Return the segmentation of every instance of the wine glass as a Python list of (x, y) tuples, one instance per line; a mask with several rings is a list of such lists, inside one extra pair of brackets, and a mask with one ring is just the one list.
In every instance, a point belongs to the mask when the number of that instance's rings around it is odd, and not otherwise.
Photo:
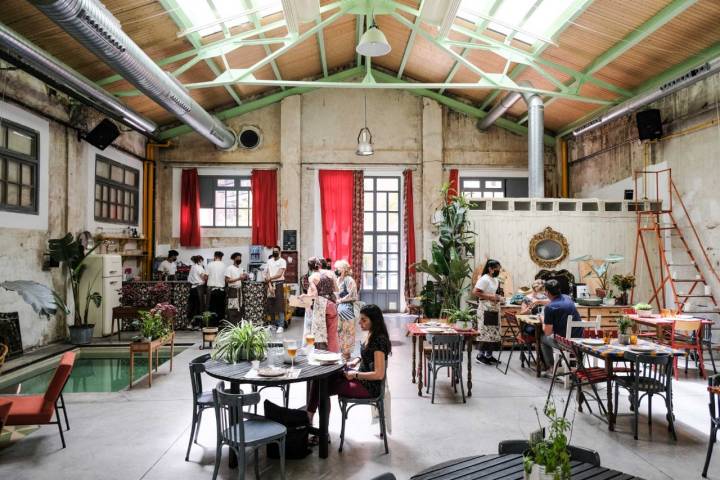
[(297, 343), (294, 341), (287, 343), (287, 351), (288, 355), (291, 359), (291, 366), (290, 371), (294, 371), (294, 359), (297, 353)]
[(309, 357), (314, 350), (314, 348), (315, 337), (313, 334), (309, 333), (305, 335), (305, 340), (307, 347), (306, 346)]

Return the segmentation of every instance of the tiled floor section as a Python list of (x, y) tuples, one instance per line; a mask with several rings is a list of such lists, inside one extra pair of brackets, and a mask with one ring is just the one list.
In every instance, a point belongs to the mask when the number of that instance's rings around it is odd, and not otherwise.
[[(369, 410), (354, 409), (349, 419), (346, 446), (342, 454), (338, 453), (339, 418), (337, 405), (334, 401), (331, 422), (332, 443), (330, 458), (320, 461), (315, 454), (300, 461), (288, 461), (288, 480), (348, 479), (365, 480), (385, 471), (393, 471), (400, 480), (443, 460), (481, 453), (495, 453), (499, 440), (525, 437), (538, 426), (533, 406), (542, 407), (549, 380), (536, 378), (527, 370), (520, 370), (516, 354), (507, 377), (491, 366), (473, 365), (473, 395), (465, 405), (454, 395), (446, 378), (439, 380), (437, 404), (431, 405), (428, 396), (418, 398), (416, 385), (410, 382), (410, 340), (404, 336), (404, 316), (387, 316), (395, 349), (390, 360), (389, 381), (392, 392), (392, 430), (389, 455), (384, 455), (376, 426), (370, 424)], [(186, 362), (201, 352), (194, 346), (176, 357), (175, 370), (169, 374), (165, 365), (149, 390), (142, 381), (134, 390), (115, 393), (68, 395), (71, 430), (65, 435), (69, 447), (62, 451), (55, 426), (46, 426), (12, 447), (0, 451), (0, 479), (24, 480), (91, 479), (112, 480), (151, 479), (186, 480), (211, 478), (215, 443), (214, 418), (209, 414), (203, 421), (198, 446), (193, 447), (189, 462), (183, 461), (190, 427), (190, 386)], [(599, 450), (604, 465), (649, 479), (678, 479), (699, 478), (705, 451), (708, 427), (707, 400), (703, 381), (692, 376), (675, 383), (675, 403), (679, 439), (676, 444), (668, 436), (661, 402), (655, 401), (652, 438), (648, 432), (645, 403), (642, 409), (640, 440), (632, 439), (630, 417), (620, 418), (616, 433), (608, 432), (605, 424), (589, 414), (575, 414), (572, 443)], [(268, 461), (262, 454), (263, 479), (279, 479), (276, 461)], [(294, 386), (290, 405), (299, 406), (304, 403), (304, 387)], [(720, 454), (720, 450), (711, 468), (711, 478), (720, 478)], [(229, 470), (224, 458), (220, 478), (236, 478), (236, 472)], [(295, 321), (288, 335), (300, 337), (300, 322)], [(280, 402), (279, 392), (272, 390), (262, 395)], [(621, 401), (621, 412), (628, 413), (627, 399)], [(253, 478), (251, 463), (246, 478)], [(213, 385), (208, 377), (206, 387)]]

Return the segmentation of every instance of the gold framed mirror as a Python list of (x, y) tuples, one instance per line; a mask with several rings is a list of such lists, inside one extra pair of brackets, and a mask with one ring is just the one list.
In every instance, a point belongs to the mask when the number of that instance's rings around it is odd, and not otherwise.
[(543, 268), (553, 268), (564, 260), (567, 256), (569, 252), (569, 247), (566, 239), (563, 234), (554, 230), (550, 227), (546, 227), (543, 231), (534, 235), (531, 239), (529, 245), (529, 253), (531, 258), (534, 263)]

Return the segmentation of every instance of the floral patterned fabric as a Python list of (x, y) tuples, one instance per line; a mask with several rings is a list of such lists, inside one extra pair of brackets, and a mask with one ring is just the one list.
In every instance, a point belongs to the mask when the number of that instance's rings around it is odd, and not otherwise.
[(266, 284), (263, 282), (242, 282), (243, 319), (256, 324), (260, 324), (264, 323), (265, 319), (266, 291)]
[(415, 254), (414, 213), (412, 181), (413, 183), (412, 170), (405, 170), (403, 173), (404, 182), (403, 197), (404, 215), (403, 224), (403, 232), (406, 243), (405, 248), (405, 278), (404, 289), (406, 304), (410, 304), (410, 299), (416, 296), (416, 272), (413, 265), (416, 261)]
[(359, 170), (354, 172), (353, 181), (354, 190), (353, 195), (352, 230), (352, 248), (351, 252), (353, 277), (359, 290), (361, 285), (364, 229), (364, 176), (362, 171)]

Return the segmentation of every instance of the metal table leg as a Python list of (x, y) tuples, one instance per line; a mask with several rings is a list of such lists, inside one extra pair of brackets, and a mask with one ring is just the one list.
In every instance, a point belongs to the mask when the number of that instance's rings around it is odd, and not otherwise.
[(467, 340), (467, 396), (470, 397), (472, 396), (472, 351), (473, 341), (471, 336)]
[(318, 379), (319, 397), (319, 458), (327, 458), (329, 453), (328, 443), (329, 439), (328, 429), (329, 425), (330, 401), (328, 387), (328, 377), (323, 377)]
[(418, 336), (418, 350), (417, 350), (419, 358), (418, 360), (417, 377), (418, 392), (418, 396), (422, 396), (423, 380), (424, 356), (423, 346), (424, 344), (424, 336)]
[(416, 351), (417, 337), (414, 335), (412, 335), (412, 366), (411, 371), (412, 379), (412, 383), (416, 383)]

